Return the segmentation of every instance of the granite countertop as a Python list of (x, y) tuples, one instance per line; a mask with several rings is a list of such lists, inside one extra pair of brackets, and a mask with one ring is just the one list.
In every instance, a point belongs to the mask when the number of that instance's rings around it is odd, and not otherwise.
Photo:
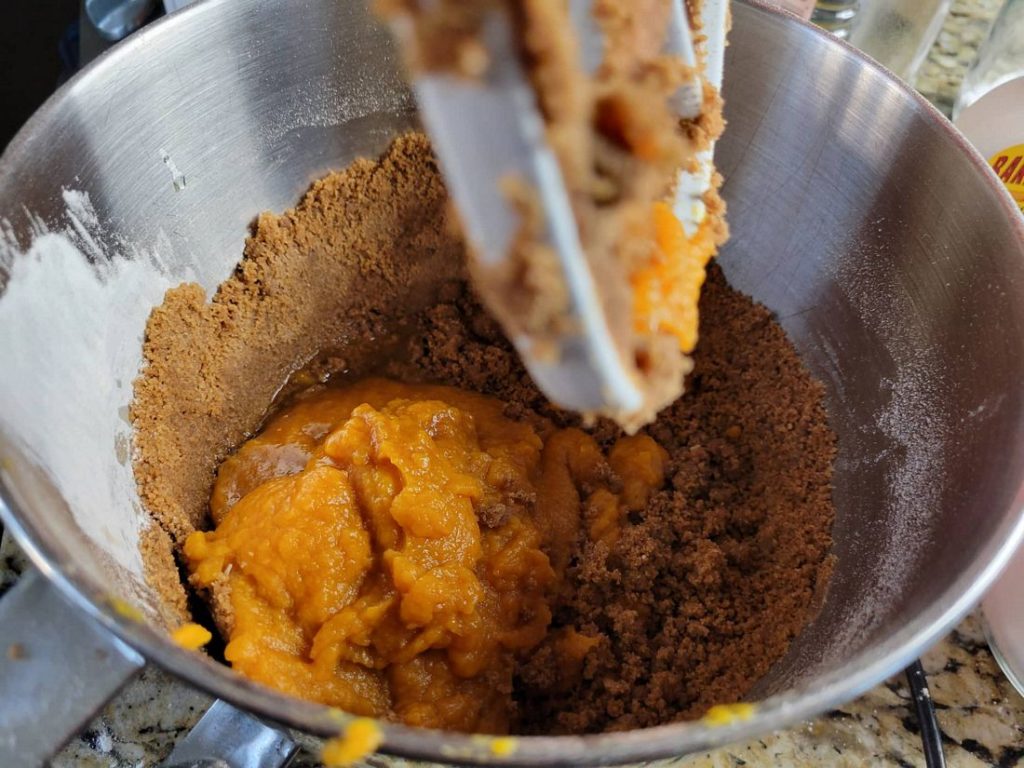
[[(681, 764), (695, 768), (723, 768), (727, 766), (863, 766), (924, 766), (917, 720), (906, 681), (900, 675), (881, 684), (858, 699), (815, 720), (748, 742), (690, 758)], [(969, 617), (923, 657), (950, 768), (1024, 765), (1024, 699), (1013, 689), (998, 668), (988, 648), (977, 612)], [(115, 768), (157, 765), (210, 705), (212, 699), (149, 667), (120, 694), (87, 729), (60, 753), (52, 763), (55, 768)], [(916, 87), (948, 115), (961, 81), (1003, 0), (955, 0), (940, 36), (917, 76)], [(0, 592), (11, 585), (26, 566), (12, 541), (0, 542)], [(297, 766), (317, 766), (315, 740), (302, 738), (303, 748)]]

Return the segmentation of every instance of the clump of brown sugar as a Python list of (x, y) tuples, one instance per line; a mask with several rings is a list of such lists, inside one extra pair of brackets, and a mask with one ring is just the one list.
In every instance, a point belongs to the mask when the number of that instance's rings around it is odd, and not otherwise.
[[(822, 393), (767, 310), (729, 288), (719, 269), (712, 269), (701, 299), (701, 338), (687, 392), (646, 430), (672, 455), (668, 482), (642, 512), (631, 514), (614, 546), (576, 541), (564, 589), (556, 598), (553, 629), (567, 626), (600, 641), (577, 670), (557, 670), (544, 647), (519, 663), (515, 692), (521, 733), (577, 733), (640, 727), (700, 716), (711, 704), (741, 700), (813, 616), (830, 573), (831, 475), (834, 441), (822, 403)], [(194, 285), (175, 288), (150, 320), (132, 414), (136, 430), (136, 474), (144, 503), (160, 525), (145, 558), (160, 592), (184, 614), (184, 594), (171, 553), (195, 527), (205, 527), (214, 471), (223, 458), (257, 430), (289, 378), (300, 388), (332, 374), (341, 381), (373, 374), (452, 385), (502, 398), (514, 418), (572, 424), (576, 417), (549, 404), (533, 384), (495, 321), (482, 310), (463, 280), (464, 248), (448, 220), (445, 192), (425, 138), (405, 136), (378, 162), (362, 161), (317, 183), (294, 211), (260, 217), (241, 264), (209, 302)], [(606, 448), (621, 432), (614, 423), (600, 420), (591, 430)]]

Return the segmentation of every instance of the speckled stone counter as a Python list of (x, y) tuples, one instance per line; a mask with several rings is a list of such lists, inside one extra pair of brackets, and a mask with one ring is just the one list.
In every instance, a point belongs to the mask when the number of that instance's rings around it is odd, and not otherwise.
[[(924, 766), (924, 758), (912, 702), (903, 676), (885, 682), (848, 705), (819, 718), (747, 743), (692, 757), (681, 763), (689, 768), (721, 768), (736, 766)], [(924, 656), (923, 662), (936, 706), (950, 768), (1024, 765), (1024, 698), (1017, 694), (1000, 672), (984, 640), (978, 615), (972, 615)], [(156, 766), (210, 705), (212, 700), (150, 667), (123, 691), (80, 736), (73, 740), (52, 763), (55, 768), (118, 768)], [(956, 0), (939, 39), (918, 74), (917, 87), (948, 115), (960, 83), (1001, 4), (1001, 0)], [(25, 566), (11, 541), (0, 544), (0, 593), (14, 582)], [(299, 738), (304, 747), (295, 764), (304, 768), (317, 765), (315, 739)]]

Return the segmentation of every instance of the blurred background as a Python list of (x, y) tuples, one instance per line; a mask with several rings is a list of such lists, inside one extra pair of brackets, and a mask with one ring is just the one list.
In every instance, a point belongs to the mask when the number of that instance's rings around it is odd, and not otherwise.
[[(1024, 0), (808, 0), (770, 0), (860, 47), (924, 93), (947, 114), (952, 114), (964, 74), (971, 68), (1001, 9), (1007, 22), (1024, 15)], [(22, 124), (64, 80), (116, 42), (157, 17), (196, 0), (5, 0), (2, 6), (7, 21), (0, 26), (0, 149), (4, 148)]]
[(9, 20), (0, 26), (0, 147), (5, 146), (20, 126), (57, 86), (64, 67), (59, 51), (62, 39), (68, 29), (77, 23), (80, 0), (7, 0), (2, 6)]
[(189, 0), (19, 0), (5, 0), (1, 6), (5, 21), (0, 26), (0, 149), (4, 148), (20, 127), (53, 91), (80, 68), (116, 42), (155, 18), (189, 4)]

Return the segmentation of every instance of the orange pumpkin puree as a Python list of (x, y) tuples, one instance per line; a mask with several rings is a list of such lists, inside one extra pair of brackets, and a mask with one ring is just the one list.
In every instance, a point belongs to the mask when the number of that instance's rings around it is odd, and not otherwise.
[(657, 202), (653, 208), (655, 240), (649, 261), (633, 272), (630, 278), (634, 302), (634, 330), (640, 333), (665, 333), (675, 336), (683, 353), (691, 353), (696, 347), (699, 323), (699, 301), (701, 289), (706, 279), (706, 267), (717, 250), (716, 237), (711, 218), (705, 219), (692, 236), (688, 236), (683, 226), (666, 202)]
[[(312, 390), (278, 415), (221, 465), (210, 504), (215, 530), (191, 534), (184, 549), (194, 583), (224, 597), (220, 620), (229, 640), (224, 655), (239, 673), (284, 692), (363, 715), (388, 717), (418, 726), (487, 733), (507, 733), (515, 714), (511, 695), (515, 661), (547, 638), (552, 600), (580, 536), (613, 540), (627, 512), (641, 508), (664, 480), (667, 455), (649, 436), (623, 437), (605, 457), (594, 440), (582, 431), (514, 421), (505, 416), (502, 401), (452, 388), (372, 379), (343, 388)], [(576, 668), (597, 640), (566, 630), (550, 641), (569, 669)]]

